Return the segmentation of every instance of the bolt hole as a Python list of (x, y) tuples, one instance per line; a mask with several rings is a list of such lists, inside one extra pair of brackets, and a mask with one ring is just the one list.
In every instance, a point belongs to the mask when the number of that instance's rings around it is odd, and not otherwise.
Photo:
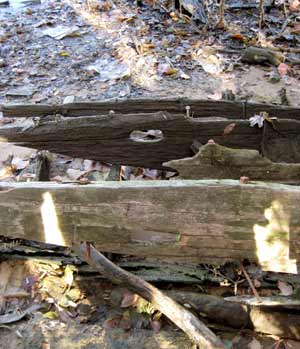
[(163, 132), (160, 130), (145, 130), (141, 131), (139, 130), (135, 130), (130, 133), (130, 140), (140, 143), (151, 143), (160, 142), (163, 138)]

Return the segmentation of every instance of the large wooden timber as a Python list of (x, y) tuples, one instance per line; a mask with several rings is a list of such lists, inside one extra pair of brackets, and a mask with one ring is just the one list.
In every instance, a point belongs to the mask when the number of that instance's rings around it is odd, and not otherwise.
[(258, 182), (243, 184), (233, 180), (186, 180), (182, 181), (114, 182), (87, 185), (44, 183), (0, 183), (0, 234), (11, 237), (27, 239), (67, 246), (82, 240), (93, 241), (101, 251), (134, 255), (167, 261), (196, 264), (202, 262), (222, 264), (227, 261), (238, 261), (246, 258), (257, 262), (266, 270), (297, 273), (297, 262), (299, 258), (300, 246), (295, 242), (299, 240), (300, 228), (299, 202), (300, 196), (300, 187), (280, 184), (269, 184)]
[[(70, 118), (63, 118), (59, 120), (46, 121), (42, 119), (38, 122), (34, 123), (28, 119), (25, 123), (19, 122), (0, 127), (0, 140), (12, 142), (18, 145), (64, 154), (69, 156), (95, 160), (122, 165), (128, 165), (152, 168), (163, 168), (163, 163), (171, 160), (184, 158), (192, 155), (191, 146), (195, 139), (203, 145), (212, 138), (219, 144), (233, 148), (244, 148), (258, 150), (271, 160), (277, 162), (300, 162), (300, 120), (292, 119), (278, 119), (274, 122), (275, 128), (265, 122), (264, 128), (250, 127), (249, 120), (218, 118), (214, 117), (206, 118), (186, 118), (184, 114), (173, 114), (166, 112), (143, 114), (119, 114)], [(224, 129), (234, 121), (235, 126), (230, 134), (224, 136)], [(147, 130), (160, 130), (162, 134), (156, 138), (151, 132), (147, 135)]]

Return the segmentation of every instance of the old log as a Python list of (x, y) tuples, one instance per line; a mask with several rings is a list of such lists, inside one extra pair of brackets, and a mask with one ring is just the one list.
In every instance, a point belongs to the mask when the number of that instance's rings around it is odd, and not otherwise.
[[(221, 264), (226, 261), (238, 261), (245, 258), (257, 262), (266, 270), (296, 273), (300, 246), (294, 242), (299, 240), (300, 222), (298, 207), (300, 195), (300, 187), (293, 186), (259, 183), (242, 184), (231, 180), (207, 180), (201, 181), (107, 182), (100, 184), (81, 185), (46, 183), (0, 183), (0, 210), (1, 234), (10, 237), (21, 238), (67, 246), (76, 241), (88, 240), (93, 242), (101, 251), (127, 254), (185, 263), (195, 263), (204, 262)], [(293, 245), (293, 256), (289, 247)]]
[(300, 340), (300, 324), (299, 301), (297, 303), (297, 307), (292, 311), (283, 310), (280, 306), (280, 302), (277, 302), (277, 307), (267, 307), (263, 302), (257, 306), (251, 306), (225, 300), (220, 297), (200, 293), (177, 291), (176, 290), (166, 292), (173, 299), (182, 304), (189, 304), (195, 310), (205, 318), (211, 321), (232, 327), (241, 329), (246, 328), (253, 329), (258, 332), (296, 340)]
[(163, 165), (172, 168), (179, 172), (180, 177), (184, 179), (238, 179), (244, 175), (254, 180), (258, 180), (296, 183), (300, 183), (300, 164), (275, 163), (260, 155), (258, 151), (246, 149), (234, 149), (222, 146), (215, 143), (210, 143), (201, 146), (197, 154), (193, 157), (169, 161)]
[(122, 165), (128, 165), (152, 168), (162, 168), (162, 163), (172, 160), (192, 156), (191, 145), (195, 139), (204, 145), (211, 137), (218, 143), (227, 147), (252, 149), (262, 151), (263, 155), (276, 162), (300, 162), (300, 120), (278, 119), (276, 123), (276, 130), (266, 126), (265, 128), (251, 127), (248, 120), (234, 120), (235, 127), (231, 133), (224, 136), (224, 129), (231, 124), (232, 120), (221, 118), (187, 118), (183, 115), (160, 112), (149, 114), (113, 114), (104, 116), (92, 117), (64, 118), (59, 121), (40, 121), (36, 123), (31, 122), (13, 124), (0, 127), (0, 140), (37, 149), (50, 151), (74, 157), (84, 158)]

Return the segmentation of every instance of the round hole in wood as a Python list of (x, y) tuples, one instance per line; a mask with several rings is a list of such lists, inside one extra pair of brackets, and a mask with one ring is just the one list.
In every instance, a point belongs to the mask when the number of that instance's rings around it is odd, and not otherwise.
[(164, 138), (163, 136), (163, 132), (160, 130), (154, 129), (156, 130), (142, 130), (144, 131), (139, 130), (135, 130), (130, 133), (130, 140), (140, 143), (152, 143), (159, 142)]

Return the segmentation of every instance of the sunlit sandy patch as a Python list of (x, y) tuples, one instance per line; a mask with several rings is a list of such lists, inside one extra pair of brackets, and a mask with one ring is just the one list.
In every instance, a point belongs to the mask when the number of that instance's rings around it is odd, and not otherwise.
[(269, 208), (265, 209), (264, 214), (265, 218), (270, 222), (265, 226), (255, 224), (253, 228), (257, 250), (257, 255), (259, 262), (264, 268), (275, 271), (284, 271), (292, 273), (296, 273), (297, 271), (296, 260), (289, 260), (289, 217), (285, 211), (283, 205), (278, 200), (274, 200)]
[(45, 242), (58, 245), (66, 245), (64, 240), (63, 235), (59, 227), (59, 224), (55, 206), (51, 193), (47, 192), (43, 194), (43, 202), (41, 206), (41, 213), (43, 225), (44, 226)]

